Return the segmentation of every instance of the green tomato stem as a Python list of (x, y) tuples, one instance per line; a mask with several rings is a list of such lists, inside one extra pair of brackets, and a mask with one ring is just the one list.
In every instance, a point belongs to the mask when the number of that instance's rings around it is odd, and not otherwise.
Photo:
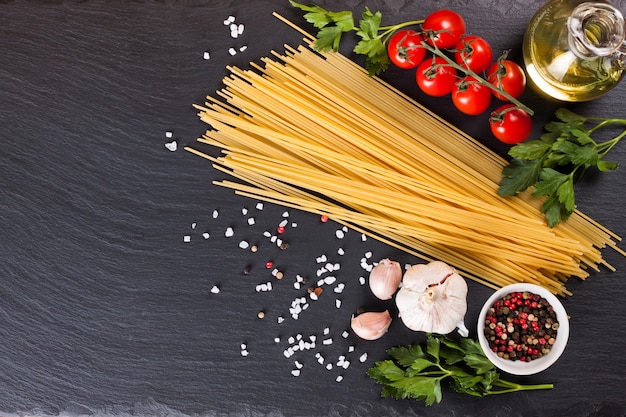
[(477, 83), (487, 87), (505, 97), (512, 103), (519, 108), (525, 111), (532, 116), (534, 111), (502, 89), (495, 86), (481, 77), (468, 67), (464, 67), (458, 64), (444, 53), (436, 46), (432, 46), (425, 42), (422, 42), (422, 46), (427, 50), (436, 55), (444, 59), (450, 66), (475, 79)]

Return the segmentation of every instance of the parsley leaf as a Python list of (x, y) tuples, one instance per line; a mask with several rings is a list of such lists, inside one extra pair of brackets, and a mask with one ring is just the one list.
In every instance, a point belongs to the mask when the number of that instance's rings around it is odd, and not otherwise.
[(613, 119), (581, 116), (567, 109), (562, 108), (555, 111), (556, 119), (546, 124), (544, 128), (546, 132), (539, 139), (520, 143), (510, 148), (508, 153), (512, 158), (508, 165), (503, 168), (498, 194), (502, 196), (513, 196), (532, 187), (532, 196), (545, 198), (542, 209), (549, 227), (553, 227), (569, 218), (576, 208), (574, 187), (584, 176), (588, 169), (595, 167), (602, 172), (614, 171), (619, 166), (614, 162), (609, 162), (602, 159), (626, 134), (626, 129), (612, 139), (599, 143), (592, 137), (601, 129), (613, 125), (626, 125), (626, 119)]
[(495, 367), (486, 357), (477, 340), (465, 338), (457, 341), (445, 336), (428, 334), (425, 346), (416, 345), (390, 348), (387, 352), (392, 358), (377, 363), (368, 370), (368, 375), (383, 386), (380, 396), (401, 399), (413, 399), (424, 402), (428, 406), (441, 403), (443, 395), (442, 384), (447, 381), (450, 387), (458, 392), (480, 397), (488, 395), (525, 390), (552, 388), (552, 384), (522, 385), (502, 379)]

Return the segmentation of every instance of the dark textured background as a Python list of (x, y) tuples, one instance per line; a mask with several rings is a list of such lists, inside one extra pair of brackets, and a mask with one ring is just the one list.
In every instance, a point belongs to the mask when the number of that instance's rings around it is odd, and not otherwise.
[[(445, 391), (442, 405), (426, 408), (421, 403), (379, 399), (379, 388), (364, 373), (392, 345), (423, 341), (423, 335), (406, 331), (397, 320), (384, 338), (372, 343), (341, 335), (358, 306), (381, 307), (357, 280), (365, 274), (359, 260), (370, 250), (374, 261), (389, 256), (407, 264), (416, 260), (350, 231), (342, 241), (335, 238), (336, 223), (321, 223), (316, 216), (290, 210), (285, 238), (291, 246), (283, 252), (262, 235), (265, 230), (274, 231), (285, 209), (268, 205), (260, 212), (253, 202), (210, 184), (221, 177), (206, 161), (182, 150), (206, 130), (191, 107), (219, 89), (228, 64), (244, 66), (287, 44), (298, 45), (301, 36), (270, 15), (273, 10), (305, 26), (300, 14), (283, 1), (152, 1), (123, 2), (90, 0), (86, 1), (0, 1), (0, 367), (0, 415), (199, 416), (624, 416), (626, 408), (622, 378), (626, 363), (623, 352), (625, 313), (624, 303), (626, 260), (609, 250), (604, 255), (619, 271), (594, 273), (586, 282), (569, 281), (574, 296), (563, 301), (571, 317), (571, 339), (565, 354), (550, 370), (518, 381), (555, 383), (554, 390), (478, 399)], [(496, 52), (508, 49), (517, 61), (525, 25), (542, 1), (370, 1), (323, 2), (334, 9), (381, 10), (387, 23), (424, 17), (436, 8), (451, 7), (464, 14), (469, 30), (488, 39)], [(625, 236), (624, 170), (590, 178), (578, 188), (579, 208), (618, 233)], [(342, 265), (335, 275), (347, 288), (340, 296), (329, 289), (297, 319), (277, 324), (278, 315), (287, 315), (291, 300), (305, 293), (292, 287), (295, 274), (314, 277), (322, 253)], [(428, 99), (416, 91), (411, 73), (391, 70), (383, 77), (504, 155), (506, 148), (497, 145), (486, 131), (484, 118), (461, 117), (446, 99)], [(284, 358), (289, 335), (318, 335), (318, 345), (329, 362), (346, 353), (352, 366), (328, 371), (317, 363), (313, 351)], [(607, 96), (592, 103), (568, 107), (581, 112), (624, 118), (624, 84)], [(470, 282), (468, 324), (473, 334), (479, 308), (492, 291)], [(537, 109), (536, 133), (558, 105), (528, 92), (523, 100)], [(255, 285), (274, 279), (264, 265), (270, 259), (286, 274), (269, 293), (256, 293)], [(246, 27), (242, 37), (233, 40), (223, 22), (231, 14)], [(172, 131), (180, 149), (172, 153), (165, 149), (165, 131)], [(612, 160), (626, 165), (625, 143), (612, 151)], [(255, 254), (237, 247), (243, 238), (260, 246)], [(326, 326), (335, 340), (331, 346), (320, 345)], [(300, 378), (291, 376), (295, 358), (304, 365)], [(231, 57), (227, 48), (245, 46), (247, 50)], [(246, 343), (250, 356), (241, 357), (241, 343)], [(226, 227), (233, 227), (236, 236), (225, 238)], [(241, 274), (246, 264), (253, 266), (249, 275)], [(364, 364), (357, 360), (362, 353), (369, 353)], [(219, 295), (209, 292), (214, 285), (221, 287)], [(211, 51), (211, 60), (203, 60), (203, 51)], [(335, 308), (336, 297), (344, 301), (340, 309)], [(262, 321), (256, 317), (261, 309), (267, 314)]]

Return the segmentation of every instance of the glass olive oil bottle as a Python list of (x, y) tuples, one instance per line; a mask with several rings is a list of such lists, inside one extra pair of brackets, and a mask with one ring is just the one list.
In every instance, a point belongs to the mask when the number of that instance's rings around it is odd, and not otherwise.
[(552, 0), (541, 8), (530, 21), (524, 38), (523, 53), (526, 70), (531, 82), (540, 90), (549, 96), (564, 101), (576, 102), (592, 100), (611, 90), (623, 77), (626, 67), (626, 26), (622, 12), (607, 2), (587, 2), (579, 0)]

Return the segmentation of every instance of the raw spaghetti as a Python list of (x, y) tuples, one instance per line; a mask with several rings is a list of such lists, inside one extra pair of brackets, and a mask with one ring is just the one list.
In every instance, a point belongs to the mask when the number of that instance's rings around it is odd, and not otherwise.
[(320, 53), (314, 50), (309, 36), (297, 49), (287, 47), (284, 55), (272, 52), (273, 58), (264, 58), (247, 71), (229, 66), (230, 75), (223, 79), (225, 87), (198, 109), (200, 118), (212, 127), (198, 141), (221, 149), (221, 156), (215, 157), (192, 148), (188, 150), (213, 162), (214, 167), (240, 180), (215, 182), (242, 195), (322, 215), (427, 261), (438, 259), (456, 267), (464, 276), (493, 288), (519, 282), (537, 283), (560, 295), (569, 295), (564, 282), (572, 276), (584, 279), (601, 265), (613, 270), (602, 258), (600, 249), (609, 246), (624, 254), (615, 244), (620, 238), (577, 210), (568, 221), (552, 229), (547, 226), (539, 209), (541, 201), (526, 194), (504, 200), (496, 192), (505, 161), (493, 152), (381, 80), (370, 76), (358, 65), (339, 53)]

